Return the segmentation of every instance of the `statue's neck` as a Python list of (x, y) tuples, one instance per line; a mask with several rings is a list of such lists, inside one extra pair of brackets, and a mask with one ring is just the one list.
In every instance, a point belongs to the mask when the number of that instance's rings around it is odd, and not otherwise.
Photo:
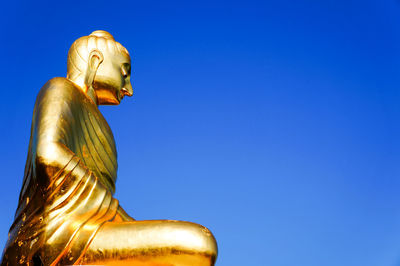
[(70, 81), (74, 83), (74, 85), (80, 89), (94, 104), (98, 105), (97, 102), (97, 98), (93, 87), (92, 86), (88, 87), (84, 82), (84, 78), (82, 76), (78, 76), (77, 78), (72, 79), (67, 77)]

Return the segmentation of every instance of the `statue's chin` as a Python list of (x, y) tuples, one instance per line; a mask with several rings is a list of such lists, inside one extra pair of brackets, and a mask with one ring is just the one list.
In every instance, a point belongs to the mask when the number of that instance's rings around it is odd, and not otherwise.
[(119, 105), (123, 97), (122, 97), (115, 95), (114, 95), (108, 91), (103, 91), (99, 90), (101, 91), (96, 91), (97, 100), (99, 105)]
[(103, 100), (98, 100), (98, 104), (101, 105), (118, 105), (120, 104), (120, 100), (114, 99), (107, 99)]
[(116, 88), (117, 86), (114, 84), (110, 84), (106, 82), (97, 82), (93, 84), (94, 89), (95, 89), (97, 100), (99, 105), (119, 105), (123, 97), (121, 97), (120, 89)]

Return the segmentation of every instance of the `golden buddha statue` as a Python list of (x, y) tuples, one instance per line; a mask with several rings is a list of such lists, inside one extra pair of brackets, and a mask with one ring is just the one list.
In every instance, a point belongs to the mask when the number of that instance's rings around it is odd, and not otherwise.
[(179, 266), (214, 265), (217, 254), (217, 244), (211, 232), (205, 227), (189, 222), (161, 220), (136, 221), (125, 212), (114, 197), (117, 168), (116, 149), (112, 131), (99, 110), (98, 105), (118, 105), (124, 96), (132, 96), (133, 92), (130, 80), (131, 66), (129, 52), (106, 31), (96, 31), (88, 36), (81, 37), (73, 43), (68, 53), (67, 78), (53, 78), (44, 85), (38, 94), (34, 109), (29, 148), (26, 164), (23, 183), (15, 216), (3, 254), (2, 265), (95, 265)]

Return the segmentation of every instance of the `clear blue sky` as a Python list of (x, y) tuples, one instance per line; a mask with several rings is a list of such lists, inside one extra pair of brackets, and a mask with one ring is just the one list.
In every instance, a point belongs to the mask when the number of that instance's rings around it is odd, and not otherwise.
[(119, 154), (119, 172), (116, 196), (127, 211), (137, 219), (174, 219), (194, 221), (209, 227), (216, 236), (219, 246), (218, 266), (400, 266), (400, 1), (365, 0), (187, 1), (114, 1), (5, 1), (0, 10), (1, 39), (0, 46), (2, 102), (0, 108), (1, 131), (0, 246), (4, 245), (17, 203), (25, 163), (33, 105), (38, 91), (47, 80), (56, 76), (65, 76), (67, 51), (74, 40), (97, 29), (109, 30), (133, 55), (133, 69), (134, 97), (124, 99), (121, 105), (101, 108), (113, 130)]

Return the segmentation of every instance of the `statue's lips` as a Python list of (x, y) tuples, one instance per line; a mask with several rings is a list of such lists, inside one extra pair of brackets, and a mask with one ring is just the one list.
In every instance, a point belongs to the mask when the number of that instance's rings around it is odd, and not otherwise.
[(118, 91), (117, 96), (118, 100), (120, 101), (126, 96), (131, 96), (133, 95), (129, 93), (127, 89), (123, 88), (122, 89)]

